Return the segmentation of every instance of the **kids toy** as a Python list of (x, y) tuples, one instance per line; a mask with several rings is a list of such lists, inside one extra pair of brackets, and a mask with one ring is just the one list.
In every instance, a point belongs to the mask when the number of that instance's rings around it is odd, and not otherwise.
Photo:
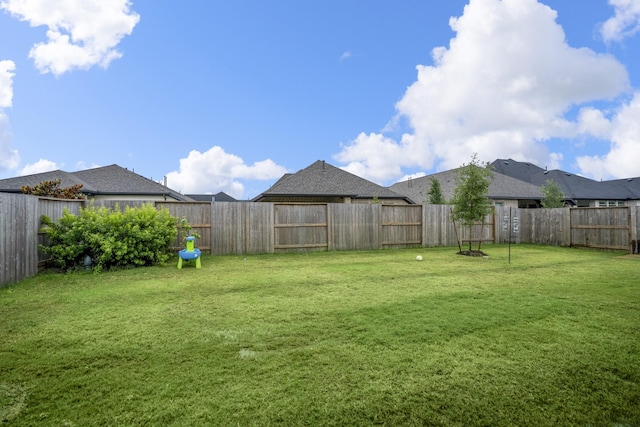
[(180, 269), (182, 268), (183, 260), (190, 261), (195, 259), (196, 263), (196, 268), (201, 268), (201, 263), (200, 259), (201, 251), (195, 247), (195, 236), (187, 236), (186, 239), (186, 248), (181, 250), (178, 252), (179, 258), (177, 268)]

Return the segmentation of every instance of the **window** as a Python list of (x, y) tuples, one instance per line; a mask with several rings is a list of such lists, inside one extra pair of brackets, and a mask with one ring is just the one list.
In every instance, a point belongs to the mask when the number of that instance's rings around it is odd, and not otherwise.
[(619, 200), (598, 200), (596, 206), (599, 207), (609, 207), (624, 206), (626, 202)]

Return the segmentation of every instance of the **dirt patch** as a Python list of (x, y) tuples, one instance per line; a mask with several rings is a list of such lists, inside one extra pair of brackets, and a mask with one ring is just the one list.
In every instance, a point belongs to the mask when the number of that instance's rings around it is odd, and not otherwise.
[(482, 257), (487, 256), (489, 255), (480, 250), (470, 250), (472, 251), (466, 250), (464, 250), (457, 253), (459, 255), (469, 256), (476, 257)]

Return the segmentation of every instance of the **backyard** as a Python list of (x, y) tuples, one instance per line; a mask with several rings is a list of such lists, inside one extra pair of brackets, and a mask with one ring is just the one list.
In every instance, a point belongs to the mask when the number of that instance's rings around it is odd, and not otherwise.
[(16, 426), (155, 425), (333, 425), (554, 426), (559, 425), (640, 426), (640, 256), (620, 253), (528, 245), (486, 245), (489, 258), (456, 256), (457, 248), (425, 248), (355, 252), (326, 252), (233, 256), (203, 256), (200, 270), (188, 264), (178, 271), (175, 257), (168, 265), (100, 273), (41, 274), (0, 290), (0, 421)]

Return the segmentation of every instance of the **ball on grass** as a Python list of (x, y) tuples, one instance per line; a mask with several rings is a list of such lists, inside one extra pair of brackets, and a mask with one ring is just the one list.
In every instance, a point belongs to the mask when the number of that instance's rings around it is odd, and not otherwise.
[(424, 258), (420, 255), (417, 255), (416, 258), (417, 261), (422, 261), (423, 259)]

